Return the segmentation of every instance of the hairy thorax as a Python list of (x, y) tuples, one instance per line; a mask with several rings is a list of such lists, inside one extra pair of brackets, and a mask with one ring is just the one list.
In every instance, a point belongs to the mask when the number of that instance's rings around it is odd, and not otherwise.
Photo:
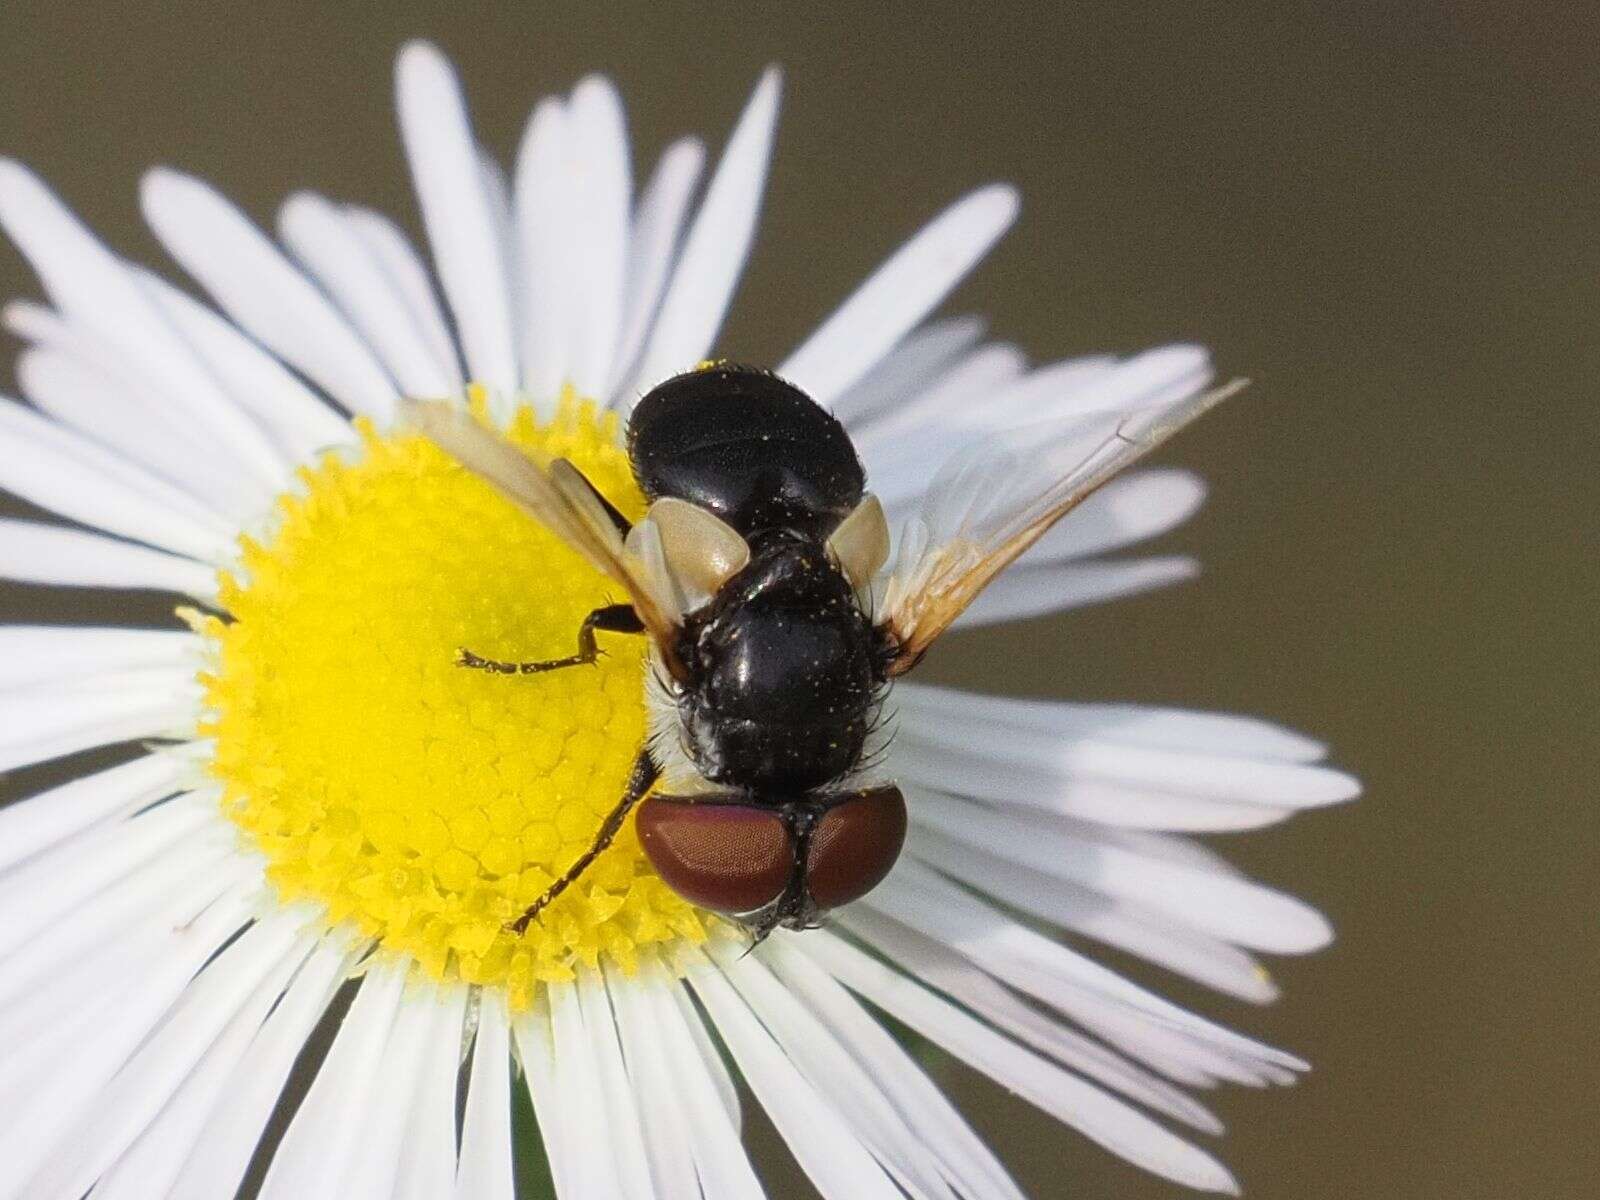
[(754, 540), (751, 561), (685, 629), (683, 658), (694, 680), (677, 701), (685, 752), (701, 776), (723, 788), (794, 797), (847, 777), (861, 765), (885, 681), (881, 637), (860, 608), (849, 585), (817, 544), (784, 531), (772, 531)]

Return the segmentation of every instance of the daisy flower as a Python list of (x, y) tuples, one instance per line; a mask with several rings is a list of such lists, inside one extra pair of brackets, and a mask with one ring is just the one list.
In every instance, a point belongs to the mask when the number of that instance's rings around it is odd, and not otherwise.
[[(0, 770), (123, 745), (120, 762), (9, 805), (0, 823), (0, 1200), (232, 1196), (280, 1106), (288, 1123), (266, 1166), (262, 1196), (502, 1199), (514, 1195), (513, 1090), (528, 1090), (556, 1191), (563, 1197), (758, 1197), (762, 1191), (741, 1144), (738, 1075), (828, 1197), (1017, 1197), (1009, 1175), (877, 1017), (885, 1013), (1119, 1156), (1196, 1189), (1233, 1190), (1230, 1173), (1194, 1141), (1221, 1125), (1186, 1089), (1289, 1083), (1305, 1063), (1184, 1009), (1094, 962), (1085, 945), (1100, 942), (1250, 1002), (1276, 994), (1253, 952), (1305, 953), (1329, 940), (1326, 921), (1298, 900), (1243, 877), (1190, 835), (1263, 827), (1357, 792), (1312, 740), (1252, 719), (1132, 706), (1024, 701), (900, 683), (885, 770), (907, 793), (911, 832), (889, 879), (817, 931), (779, 931), (752, 951), (737, 927), (684, 901), (652, 872), (632, 827), (525, 932), (509, 924), (588, 844), (620, 790), (646, 729), (644, 652), (619, 637), (596, 667), (511, 682), (454, 665), (457, 646), (512, 658), (561, 652), (608, 584), (583, 558), (397, 419), (403, 397), (467, 397), (518, 446), (571, 459), (632, 518), (643, 508), (620, 436), (631, 403), (653, 384), (710, 354), (755, 232), (778, 104), (778, 75), (762, 77), (702, 190), (703, 144), (674, 142), (636, 193), (620, 100), (598, 76), (536, 106), (509, 173), (476, 141), (457, 79), (436, 49), (414, 43), (398, 59), (398, 117), (430, 245), (425, 259), (385, 215), (302, 192), (284, 203), (274, 240), (203, 181), (164, 168), (147, 175), (141, 201), (152, 230), (210, 303), (111, 252), (25, 167), (0, 164), (0, 221), (36, 270), (50, 304), (10, 304), (24, 403), (0, 400), (0, 487), (63, 519), (0, 520), (0, 574), (32, 584), (170, 592), (186, 628), (0, 627)], [(931, 468), (981, 439), (1154, 410), (1200, 395), (1213, 377), (1206, 353), (1190, 345), (1032, 366), (973, 319), (928, 316), (1014, 219), (1015, 192), (991, 185), (957, 201), (899, 250), (777, 368), (845, 422), (895, 528), (916, 516), (935, 532), (1007, 486), (991, 462), (952, 493)], [(1106, 557), (1187, 518), (1204, 490), (1187, 472), (1145, 469), (1112, 482), (1051, 531), (959, 619), (970, 627), (1092, 603), (1189, 576), (1189, 559)], [(337, 1001), (350, 1001), (320, 1062), (305, 1051)]]

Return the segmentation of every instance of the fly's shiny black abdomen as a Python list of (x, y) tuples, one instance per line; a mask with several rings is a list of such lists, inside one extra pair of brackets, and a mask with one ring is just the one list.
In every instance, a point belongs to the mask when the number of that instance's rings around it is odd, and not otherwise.
[(767, 531), (754, 539), (750, 564), (726, 584), (712, 605), (686, 625), (684, 659), (697, 682), (681, 706), (689, 748), (703, 774), (714, 782), (782, 796), (796, 796), (847, 775), (860, 761), (882, 672), (879, 636), (861, 611), (848, 584), (820, 545), (785, 531)]
[(720, 364), (669, 379), (640, 400), (629, 420), (629, 454), (641, 489), (648, 497), (674, 496), (707, 508), (747, 537), (764, 530), (786, 528), (820, 541), (863, 498), (865, 473), (842, 424), (798, 389), (770, 373), (746, 367)]

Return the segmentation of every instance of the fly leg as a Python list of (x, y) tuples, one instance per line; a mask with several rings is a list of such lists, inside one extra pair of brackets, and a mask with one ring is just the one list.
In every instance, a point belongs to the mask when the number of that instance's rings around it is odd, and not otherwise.
[(519, 918), (506, 927), (520, 936), (545, 907), (575, 882), (602, 852), (609, 846), (634, 806), (644, 797), (659, 775), (659, 771), (646, 750), (641, 750), (636, 758), (621, 799), (604, 820), (591, 845)]
[(457, 650), (456, 662), (459, 666), (507, 675), (531, 675), (574, 666), (593, 664), (600, 655), (595, 636), (596, 631), (633, 634), (642, 633), (645, 629), (630, 604), (615, 604), (595, 609), (584, 620), (578, 629), (578, 652), (568, 657), (538, 661), (504, 661), (485, 658), (466, 648)]

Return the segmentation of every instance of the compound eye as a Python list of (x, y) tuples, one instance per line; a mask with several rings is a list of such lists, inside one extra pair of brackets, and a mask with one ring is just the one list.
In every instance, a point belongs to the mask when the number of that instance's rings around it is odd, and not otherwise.
[(889, 785), (846, 795), (823, 814), (813, 829), (807, 861), (807, 884), (812, 900), (823, 910), (838, 907), (866, 895), (887, 875), (901, 853), (907, 829), (907, 816), (903, 795), (897, 787)]
[(681, 897), (701, 907), (728, 914), (748, 913), (766, 906), (782, 894), (795, 868), (793, 847), (785, 821), (777, 811), (750, 805), (657, 795), (642, 801), (635, 820), (642, 846), (659, 875)]

